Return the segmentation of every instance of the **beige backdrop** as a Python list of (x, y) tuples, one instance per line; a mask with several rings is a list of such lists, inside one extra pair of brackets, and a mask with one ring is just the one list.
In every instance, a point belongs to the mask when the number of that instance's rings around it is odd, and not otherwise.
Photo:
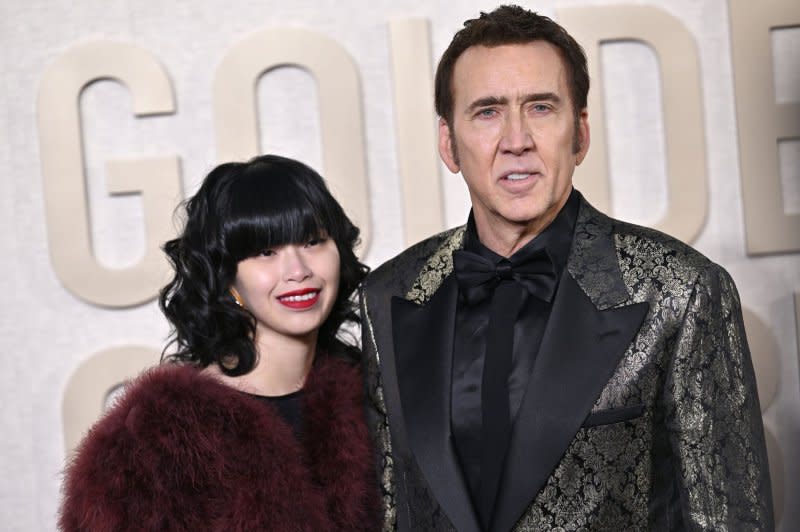
[[(0, 375), (0, 397), (5, 405), (0, 443), (0, 530), (16, 531), (54, 530), (62, 461), (103, 408), (107, 395), (125, 379), (157, 360), (168, 330), (152, 299), (169, 274), (158, 246), (174, 232), (172, 210), (216, 163), (271, 151), (299, 158), (321, 171), (364, 232), (363, 258), (373, 267), (422, 237), (465, 221), (469, 201), (460, 177), (450, 175), (437, 158), (430, 82), (435, 62), (462, 21), (497, 4), (478, 0), (260, 1), (249, 0), (101, 1), (8, 0), (0, 5), (0, 66), (3, 76), (0, 209), (2, 315), (0, 337), (5, 369)], [(562, 22), (583, 44), (590, 59), (592, 148), (576, 184), (596, 205), (621, 218), (662, 229), (690, 243), (729, 270), (739, 286), (756, 369), (768, 441), (779, 530), (787, 532), (800, 528), (800, 417), (800, 29), (800, 5), (794, 0), (652, 0), (618, 3), (607, 0), (552, 0), (522, 3)]]

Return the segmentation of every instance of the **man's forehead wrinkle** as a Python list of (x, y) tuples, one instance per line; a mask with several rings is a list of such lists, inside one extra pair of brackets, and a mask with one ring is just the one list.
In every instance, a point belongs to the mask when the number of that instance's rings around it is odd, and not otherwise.
[[(537, 102), (545, 102), (558, 107), (569, 104), (572, 99), (569, 90), (569, 82), (563, 57), (549, 43), (535, 42), (530, 43), (506, 44), (497, 47), (477, 45), (466, 49), (455, 62), (451, 76), (452, 117), (470, 115), (485, 106), (518, 107)], [(504, 60), (509, 54), (516, 55), (516, 60), (511, 64)], [(554, 54), (541, 53), (551, 48)]]
[[(482, 102), (503, 104), (533, 100), (550, 99), (563, 99), (563, 95), (568, 91), (566, 80), (562, 80), (560, 76), (536, 76), (534, 80), (529, 78), (525, 86), (515, 86), (517, 80), (502, 80), (486, 81), (483, 87), (476, 87), (479, 83), (472, 82), (473, 87), (469, 86), (470, 81), (464, 80), (467, 86), (462, 86), (460, 91), (456, 91), (457, 83), (453, 87), (454, 100), (458, 100), (459, 92), (464, 93), (464, 100), (472, 96), (470, 107)], [(470, 92), (481, 94), (479, 96), (469, 95)]]

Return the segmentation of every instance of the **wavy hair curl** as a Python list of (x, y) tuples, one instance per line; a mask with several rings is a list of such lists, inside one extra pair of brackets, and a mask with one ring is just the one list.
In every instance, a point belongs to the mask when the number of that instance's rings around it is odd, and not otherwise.
[[(209, 173), (195, 195), (182, 204), (185, 214), (185, 223), (181, 234), (163, 246), (174, 269), (174, 277), (159, 293), (159, 306), (171, 324), (170, 339), (162, 354), (162, 360), (189, 363), (202, 367), (215, 363), (229, 376), (245, 375), (255, 366), (258, 356), (253, 342), (256, 326), (255, 317), (248, 311), (238, 306), (230, 293), (239, 262), (271, 247), (302, 243), (319, 237), (333, 238), (340, 256), (340, 281), (338, 293), (330, 314), (321, 326), (317, 341), (318, 351), (356, 362), (360, 357), (360, 350), (352, 339), (339, 334), (344, 323), (359, 324), (360, 320), (351, 296), (369, 270), (355, 255), (354, 249), (359, 242), (359, 230), (349, 219), (327, 188), (321, 176), (311, 168), (295, 160), (275, 155), (263, 155), (244, 162), (232, 162), (219, 165)], [(172, 346), (175, 352), (166, 354)]]

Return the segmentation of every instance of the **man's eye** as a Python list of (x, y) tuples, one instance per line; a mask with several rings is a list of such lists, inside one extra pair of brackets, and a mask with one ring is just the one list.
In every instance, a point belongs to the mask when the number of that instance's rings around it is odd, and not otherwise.
[(483, 109), (479, 111), (478, 110), (477, 116), (481, 117), (482, 118), (490, 118), (496, 115), (496, 110), (491, 108), (487, 108), (489, 109)]
[(532, 109), (536, 112), (540, 113), (549, 111), (550, 107), (548, 105), (544, 104), (533, 104)]

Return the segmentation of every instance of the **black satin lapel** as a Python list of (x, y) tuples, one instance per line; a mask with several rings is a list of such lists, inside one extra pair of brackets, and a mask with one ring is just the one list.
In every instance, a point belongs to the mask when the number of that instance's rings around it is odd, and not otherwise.
[(512, 528), (543, 487), (613, 373), (624, 353), (641, 326), (649, 307), (646, 302), (600, 311), (580, 288), (570, 274), (562, 276), (550, 318), (528, 386), (513, 429), (494, 521), (493, 529), (506, 531)]
[(392, 300), (393, 340), (399, 392), (408, 441), (422, 472), (439, 504), (458, 531), (479, 531), (478, 522), (474, 513), (452, 442), (450, 427), (450, 394), (454, 324), (457, 298), (457, 288), (454, 277), (450, 275), (424, 307), (396, 296)]
[(581, 204), (576, 225), (570, 257), (567, 266), (570, 273), (576, 282), (590, 298), (596, 307), (602, 310), (626, 304), (630, 297), (620, 268), (613, 231), (613, 220), (596, 210), (581, 197)]

